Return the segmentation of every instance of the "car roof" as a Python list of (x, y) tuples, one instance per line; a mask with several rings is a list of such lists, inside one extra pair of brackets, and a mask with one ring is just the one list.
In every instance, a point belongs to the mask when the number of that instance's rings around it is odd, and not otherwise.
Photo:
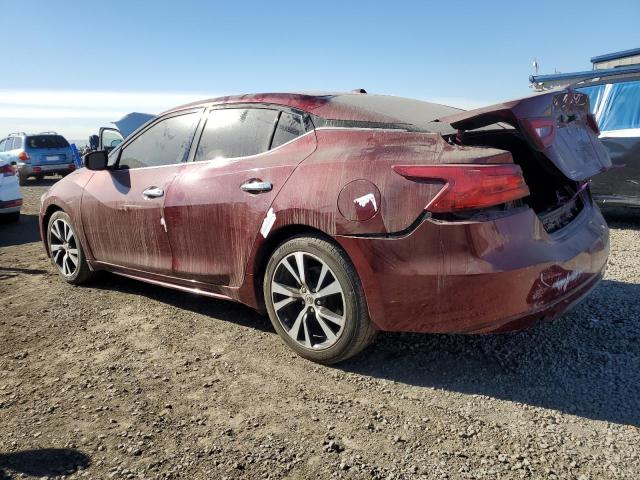
[[(433, 124), (439, 117), (459, 113), (461, 109), (448, 106), (419, 100), (387, 95), (373, 95), (356, 92), (324, 92), (320, 93), (258, 93), (220, 97), (189, 103), (169, 110), (160, 115), (190, 108), (220, 105), (247, 104), (274, 104), (304, 111), (325, 119), (332, 120), (358, 121), (388, 123), (417, 123), (431, 131), (439, 131), (438, 126)], [(407, 118), (419, 119), (419, 122), (407, 121)]]

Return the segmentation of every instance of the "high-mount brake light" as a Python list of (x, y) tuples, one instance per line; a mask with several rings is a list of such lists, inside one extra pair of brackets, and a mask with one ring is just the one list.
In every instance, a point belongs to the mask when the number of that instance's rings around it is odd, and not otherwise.
[(530, 194), (529, 188), (526, 184), (520, 167), (514, 164), (466, 165), (410, 165), (406, 166), (398, 165), (392, 167), (395, 172), (410, 180), (417, 181), (440, 181), (445, 183), (441, 191), (430, 201), (425, 210), (435, 213), (442, 213), (473, 209), (481, 209), (505, 203), (526, 197)]

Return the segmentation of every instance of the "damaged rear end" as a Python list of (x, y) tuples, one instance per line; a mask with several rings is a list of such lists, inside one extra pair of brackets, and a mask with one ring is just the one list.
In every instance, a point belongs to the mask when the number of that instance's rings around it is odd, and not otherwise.
[[(606, 266), (609, 248), (607, 226), (589, 191), (589, 179), (610, 167), (610, 159), (597, 137), (597, 127), (589, 113), (588, 97), (569, 89), (540, 95), (440, 118), (439, 122), (452, 126), (440, 135), (447, 144), (436, 162), (425, 164), (406, 163), (394, 165), (393, 170), (410, 182), (439, 185), (440, 189), (425, 207), (428, 218), (407, 237), (371, 241), (351, 240), (342, 244), (349, 251), (364, 251), (373, 264), (376, 285), (395, 299), (370, 312), (382, 330), (449, 333), (486, 333), (519, 329), (537, 321), (556, 317), (586, 296), (599, 282)], [(386, 262), (390, 259), (412, 258), (410, 263)]]
[(456, 145), (495, 148), (509, 152), (514, 163), (520, 167), (528, 192), (512, 200), (517, 200), (533, 209), (547, 232), (553, 233), (570, 224), (588, 204), (592, 204), (588, 179), (610, 168), (611, 163), (608, 153), (599, 140), (597, 123), (589, 110), (589, 96), (570, 90), (552, 92), (441, 118), (458, 132), (444, 137), (448, 142)]

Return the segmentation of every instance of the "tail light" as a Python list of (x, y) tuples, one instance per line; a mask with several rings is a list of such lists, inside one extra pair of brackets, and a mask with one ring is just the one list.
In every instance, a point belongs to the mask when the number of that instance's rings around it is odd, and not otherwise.
[(33, 167), (32, 170), (35, 173), (40, 173), (41, 171), (41, 167)]
[(586, 122), (588, 126), (592, 129), (595, 134), (598, 135), (600, 134), (600, 130), (595, 116), (593, 113), (589, 113), (586, 118)]
[(75, 170), (76, 166), (73, 164), (69, 164), (68, 169), (71, 170)]
[(542, 150), (551, 146), (555, 140), (556, 134), (556, 127), (555, 123), (552, 119), (544, 118), (539, 119), (523, 119), (522, 122), (524, 128), (530, 136), (538, 148)]
[(16, 168), (12, 165), (5, 165), (0, 167), (0, 175), (1, 173), (3, 177), (8, 177), (16, 175)]
[(18, 154), (18, 158), (24, 162), (27, 162), (30, 158), (27, 152), (25, 151), (23, 151)]
[(441, 181), (446, 183), (441, 190), (424, 209), (434, 213), (442, 213), (462, 210), (486, 208), (522, 198), (531, 194), (526, 184), (520, 166), (513, 164), (502, 165), (435, 165), (413, 166), (392, 166), (394, 171), (408, 179), (415, 181), (425, 181), (430, 180)]

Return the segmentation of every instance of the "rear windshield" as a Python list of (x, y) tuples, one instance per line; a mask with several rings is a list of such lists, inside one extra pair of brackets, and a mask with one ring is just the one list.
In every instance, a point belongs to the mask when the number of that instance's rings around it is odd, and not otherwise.
[(29, 148), (33, 149), (56, 148), (64, 148), (69, 147), (69, 144), (65, 138), (59, 135), (36, 135), (27, 137), (26, 141)]
[(359, 94), (345, 94), (332, 97), (325, 105), (313, 110), (314, 114), (326, 119), (336, 118), (393, 124), (399, 127), (406, 126), (413, 130), (430, 132), (447, 133), (456, 132), (449, 125), (434, 121), (439, 118), (461, 112), (461, 109), (439, 104), (394, 96)]

